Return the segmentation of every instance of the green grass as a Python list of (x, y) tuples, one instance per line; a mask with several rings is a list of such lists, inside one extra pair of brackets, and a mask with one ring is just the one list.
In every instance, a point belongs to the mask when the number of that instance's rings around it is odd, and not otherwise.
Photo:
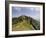
[(19, 31), (30, 30), (34, 30), (33, 26), (31, 26), (33, 25), (28, 22), (24, 20), (22, 22), (18, 22), (17, 24), (12, 25), (12, 30), (15, 31)]

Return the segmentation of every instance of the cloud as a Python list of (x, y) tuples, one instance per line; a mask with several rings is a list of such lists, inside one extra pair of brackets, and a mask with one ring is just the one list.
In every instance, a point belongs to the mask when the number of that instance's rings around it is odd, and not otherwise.
[(35, 11), (37, 12), (40, 11), (40, 8), (38, 7), (33, 7), (29, 9), (32, 11), (36, 10)]
[(13, 9), (16, 9), (14, 10), (20, 11), (21, 9), (22, 8), (17, 7)]
[(33, 11), (34, 9), (35, 8), (31, 8), (29, 9)]
[(36, 11), (40, 11), (40, 8), (35, 8)]

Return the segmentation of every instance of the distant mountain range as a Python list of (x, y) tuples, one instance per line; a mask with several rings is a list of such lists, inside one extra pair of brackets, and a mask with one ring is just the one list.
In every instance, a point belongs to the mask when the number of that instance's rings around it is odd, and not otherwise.
[(31, 17), (30, 17), (23, 15), (21, 16), (12, 18), (12, 25), (23, 22), (24, 21), (29, 22), (27, 23), (32, 24), (33, 28), (36, 30), (40, 30), (40, 22), (36, 20)]

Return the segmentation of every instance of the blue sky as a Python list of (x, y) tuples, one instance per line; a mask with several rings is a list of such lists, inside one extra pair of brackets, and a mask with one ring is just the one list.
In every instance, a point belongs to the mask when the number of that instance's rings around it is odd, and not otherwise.
[(12, 7), (12, 17), (20, 17), (18, 16), (24, 15), (29, 16), (35, 19), (40, 17), (40, 8), (38, 7)]

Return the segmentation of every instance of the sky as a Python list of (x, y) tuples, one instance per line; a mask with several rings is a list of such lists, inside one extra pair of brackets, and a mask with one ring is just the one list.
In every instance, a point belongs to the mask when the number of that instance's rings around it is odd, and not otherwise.
[(12, 17), (18, 17), (22, 15), (24, 15), (29, 16), (35, 19), (37, 18), (38, 20), (40, 17), (40, 8), (38, 7), (12, 7)]

